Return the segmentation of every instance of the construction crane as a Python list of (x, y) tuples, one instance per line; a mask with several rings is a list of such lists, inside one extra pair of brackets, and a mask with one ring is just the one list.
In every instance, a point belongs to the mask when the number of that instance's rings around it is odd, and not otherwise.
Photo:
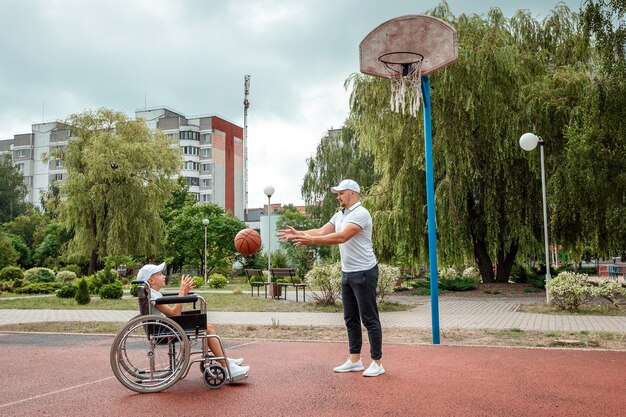
[(248, 99), (250, 87), (250, 80), (251, 76), (247, 73), (244, 77), (244, 121), (243, 140), (244, 162), (244, 219), (247, 220), (248, 206), (248, 148), (247, 125), (247, 115), (248, 109), (250, 104)]

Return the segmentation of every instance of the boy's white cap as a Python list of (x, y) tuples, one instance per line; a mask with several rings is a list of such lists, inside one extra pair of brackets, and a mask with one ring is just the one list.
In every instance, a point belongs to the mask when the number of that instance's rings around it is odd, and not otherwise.
[(349, 179), (345, 179), (340, 182), (340, 184), (335, 187), (331, 187), (331, 191), (334, 193), (338, 193), (339, 191), (350, 190), (360, 193), (360, 187), (356, 181)]
[(165, 263), (158, 264), (160, 265), (148, 264), (144, 265), (139, 271), (137, 275), (137, 280), (146, 282), (153, 274), (160, 272), (164, 270), (166, 265)]

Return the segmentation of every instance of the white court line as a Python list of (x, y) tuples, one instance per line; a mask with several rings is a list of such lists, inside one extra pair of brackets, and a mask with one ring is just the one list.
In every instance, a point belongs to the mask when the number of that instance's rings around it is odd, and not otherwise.
[(85, 383), (62, 389), (34, 396), (20, 400), (15, 401), (4, 404), (0, 404), (0, 408), (6, 407), (17, 404), (44, 397), (60, 393), (93, 384), (105, 381), (116, 377), (112, 376), (109, 377), (94, 381)]
[(258, 341), (254, 340), (256, 341), (253, 341), (232, 346), (227, 349), (232, 349), (241, 347), (249, 345), (258, 343)]

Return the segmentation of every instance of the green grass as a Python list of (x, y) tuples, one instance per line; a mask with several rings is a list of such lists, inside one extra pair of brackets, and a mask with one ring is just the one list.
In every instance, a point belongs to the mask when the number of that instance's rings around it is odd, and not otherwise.
[(563, 310), (557, 307), (553, 306), (534, 304), (531, 305), (520, 305), (518, 311), (522, 312), (543, 314), (562, 315), (580, 315), (603, 316), (626, 316), (626, 305), (622, 304), (618, 309), (609, 304), (593, 305), (584, 305), (573, 311)]
[[(207, 301), (207, 311), (257, 312), (335, 312), (342, 311), (341, 304), (337, 303), (333, 306), (318, 306), (310, 302), (302, 303), (259, 297), (251, 297), (248, 291), (241, 294), (200, 292), (199, 294)], [(80, 305), (73, 299), (64, 299), (54, 296), (46, 296), (44, 297), (22, 297), (15, 299), (0, 299), (0, 309), (15, 309), (90, 310), (134, 310), (138, 309), (137, 299), (126, 297), (120, 300), (105, 300), (98, 297), (92, 297), (92, 301), (86, 305)], [(393, 303), (383, 303), (380, 307), (380, 311), (404, 311), (415, 307), (415, 305), (404, 305)]]

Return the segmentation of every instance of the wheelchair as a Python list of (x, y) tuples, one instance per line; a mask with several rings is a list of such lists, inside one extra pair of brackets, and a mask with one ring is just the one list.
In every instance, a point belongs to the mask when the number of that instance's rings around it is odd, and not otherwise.
[[(235, 383), (247, 378), (248, 374), (239, 375), (234, 379), (230, 374), (226, 354), (219, 336), (207, 334), (206, 302), (201, 296), (190, 294), (186, 296), (166, 295), (156, 300), (155, 304), (171, 304), (186, 303), (193, 304), (193, 311), (183, 311), (180, 317), (165, 317), (151, 304), (149, 283), (141, 281), (133, 281), (137, 286), (140, 314), (129, 321), (116, 336), (112, 344), (110, 354), (110, 364), (116, 378), (127, 388), (139, 393), (159, 392), (169, 388), (179, 380), (185, 378), (194, 363), (198, 363), (206, 385), (210, 388), (219, 388), (227, 382)], [(221, 346), (224, 357), (215, 357), (208, 347), (208, 338), (216, 338)], [(218, 360), (225, 360), (227, 367), (222, 366)]]

